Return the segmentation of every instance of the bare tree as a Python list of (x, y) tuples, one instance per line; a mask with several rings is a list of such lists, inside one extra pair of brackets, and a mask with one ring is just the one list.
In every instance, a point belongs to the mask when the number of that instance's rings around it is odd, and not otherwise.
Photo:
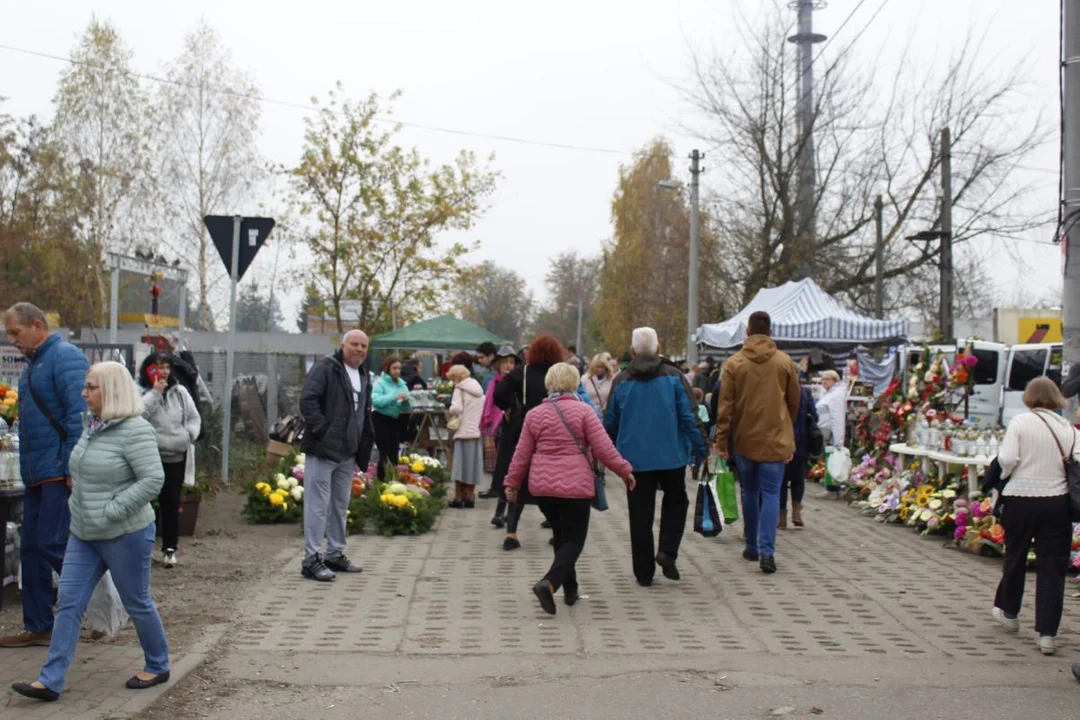
[(978, 37), (971, 36), (943, 67), (919, 71), (911, 58), (903, 57), (895, 74), (883, 83), (873, 64), (855, 66), (848, 46), (839, 48), (830, 60), (819, 61), (811, 128), (816, 145), (815, 234), (797, 211), (799, 159), (807, 136), (799, 131), (797, 99), (798, 79), (794, 55), (785, 39), (793, 28), (794, 16), (776, 1), (760, 27), (741, 21), (745, 53), (694, 57), (693, 84), (685, 93), (706, 119), (698, 130), (703, 140), (718, 147), (712, 154), (724, 171), (713, 176), (711, 206), (722, 236), (723, 287), (744, 304), (760, 289), (810, 274), (827, 292), (844, 295), (854, 305), (870, 309), (875, 281), (873, 199), (879, 193), (885, 197), (885, 279), (889, 284), (890, 310), (897, 311), (917, 304), (904, 289), (913, 275), (937, 262), (938, 246), (915, 247), (904, 237), (937, 226), (937, 187), (941, 162), (940, 133), (947, 125), (953, 134), (953, 241), (956, 246), (980, 237), (1011, 238), (1045, 224), (1050, 215), (1025, 212), (1022, 207), (1032, 188), (1013, 181), (1012, 172), (1048, 137), (1042, 121), (1024, 121), (1022, 71), (987, 72)]
[(262, 163), (255, 143), (262, 106), (255, 99), (259, 90), (253, 79), (233, 66), (229, 51), (223, 47), (218, 34), (201, 19), (195, 29), (186, 36), (183, 52), (165, 71), (166, 83), (160, 83), (155, 101), (154, 124), (155, 129), (160, 199), (177, 240), (171, 246), (192, 268), (197, 285), (198, 321), (204, 329), (214, 329), (217, 321), (214, 310), (226, 307), (222, 297), (214, 297), (215, 288), (223, 293), (227, 277), (202, 219), (209, 214), (236, 214), (242, 201), (263, 176)]
[(521, 341), (532, 315), (533, 299), (524, 279), (517, 272), (500, 266), (490, 260), (466, 271), (466, 277), (458, 286), (457, 291), (459, 306), (463, 318), (477, 324), (502, 338), (517, 343)]
[[(592, 317), (599, 286), (600, 258), (595, 256), (584, 256), (575, 250), (562, 253), (551, 259), (544, 283), (551, 299), (537, 314), (533, 322), (533, 330), (536, 334), (551, 333), (567, 345), (576, 343), (579, 303), (582, 307), (583, 337), (588, 323)], [(586, 348), (578, 348), (582, 353)]]
[(132, 54), (112, 25), (94, 17), (72, 52), (70, 67), (62, 70), (55, 98), (54, 136), (59, 141), (70, 164), (81, 168), (83, 192), (90, 210), (77, 226), (77, 237), (88, 247), (99, 291), (99, 319), (103, 320), (106, 307), (104, 271), (105, 252), (126, 249), (134, 240), (139, 214), (143, 210), (147, 176), (147, 146), (144, 121), (146, 98), (138, 80), (128, 69)]

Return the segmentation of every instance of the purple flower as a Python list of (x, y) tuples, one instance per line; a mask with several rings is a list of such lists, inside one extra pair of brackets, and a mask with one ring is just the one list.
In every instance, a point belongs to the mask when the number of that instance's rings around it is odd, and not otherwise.
[(966, 527), (962, 525), (957, 524), (954, 534), (954, 539), (958, 541), (963, 539), (966, 534)]
[(978, 361), (977, 357), (973, 354), (967, 354), (963, 359), (964, 364), (968, 367), (971, 368), (977, 365)]

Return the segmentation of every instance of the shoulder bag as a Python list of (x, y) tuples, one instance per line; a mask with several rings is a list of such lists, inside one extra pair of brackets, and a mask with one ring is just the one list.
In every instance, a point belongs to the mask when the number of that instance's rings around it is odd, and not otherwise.
[(34, 388), (32, 380), (33, 364), (29, 363), (27, 373), (27, 386), (33, 400), (38, 409), (46, 418), (49, 423), (60, 437), (62, 445), (67, 442), (68, 434), (66, 429), (53, 415), (48, 409)]
[(1066, 454), (1060, 441), (1048, 422), (1042, 417), (1041, 413), (1033, 412), (1044, 424), (1053, 437), (1060, 453), (1065, 473), (1070, 514), (1070, 519), (1074, 522), (1080, 522), (1080, 464), (1075, 460), (1074, 455), (1076, 443), (1076, 431), (1070, 424), (1069, 428), (1073, 434), (1073, 442), (1070, 451)]
[(593, 468), (594, 476), (594, 496), (592, 500), (592, 507), (601, 512), (608, 510), (609, 506), (606, 497), (603, 471), (594, 467), (593, 462), (584, 446), (578, 439), (569, 425), (559, 407), (557, 401), (550, 401), (560, 420), (570, 435), (573, 439), (579, 450)]

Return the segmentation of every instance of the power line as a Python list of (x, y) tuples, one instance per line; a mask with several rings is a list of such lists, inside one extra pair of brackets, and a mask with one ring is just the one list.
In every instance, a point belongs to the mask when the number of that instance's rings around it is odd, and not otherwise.
[[(881, 4), (868, 21), (845, 48), (844, 47), (836, 59), (837, 63), (849, 52), (874, 22), (891, 0), (882, 0)], [(816, 62), (839, 33), (857, 11), (867, 0), (860, 0), (860, 2), (832, 37), (822, 48), (822, 50), (812, 59), (812, 64)], [(827, 77), (829, 73), (827, 69), (822, 77)], [(818, 81), (816, 79), (813, 88), (816, 89)]]
[[(633, 152), (600, 147), (544, 141), (507, 135), (496, 134), (442, 127), (423, 123), (411, 122), (376, 116), (373, 120), (380, 123), (391, 124), (409, 128), (462, 136), (565, 150), (627, 156), (632, 156)], [(209, 86), (211, 92), (248, 100), (308, 111), (320, 112), (328, 109), (309, 104), (274, 99), (261, 95), (242, 93), (225, 88)], [(0, 49), (9, 51), (102, 70), (106, 67), (48, 53), (0, 44)], [(198, 87), (191, 84), (125, 69), (119, 70), (128, 76), (151, 82), (195, 89)], [(338, 111), (329, 110), (335, 114), (342, 114)]]
[(862, 6), (868, 1), (866, 0), (860, 0), (853, 10), (849, 13), (845, 19), (817, 54), (811, 61), (811, 65), (815, 64), (817, 60), (821, 58), (825, 51), (833, 41), (843, 30)]

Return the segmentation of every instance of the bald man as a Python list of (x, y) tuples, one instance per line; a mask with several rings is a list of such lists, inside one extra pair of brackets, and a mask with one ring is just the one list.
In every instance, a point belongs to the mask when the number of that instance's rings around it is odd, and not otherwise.
[[(369, 448), (373, 433), (370, 420), (371, 406), (370, 376), (361, 368), (367, 357), (369, 341), (365, 333), (354, 329), (343, 336), (339, 350), (314, 365), (304, 385), (300, 399), (300, 410), (306, 422), (302, 448), (305, 453), (305, 554), (302, 564), (302, 577), (323, 582), (333, 581), (338, 573), (360, 573), (362, 569), (348, 560), (344, 553), (346, 541), (346, 519), (355, 467), (361, 463), (364, 445)], [(326, 540), (326, 553), (322, 552), (324, 536)]]

